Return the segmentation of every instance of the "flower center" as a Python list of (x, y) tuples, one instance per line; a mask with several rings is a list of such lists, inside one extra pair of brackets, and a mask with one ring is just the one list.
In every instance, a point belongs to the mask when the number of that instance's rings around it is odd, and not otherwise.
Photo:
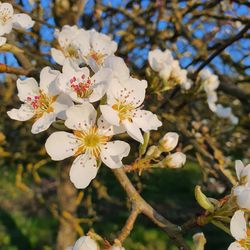
[(99, 65), (101, 65), (103, 63), (105, 55), (101, 53), (99, 53), (93, 50), (92, 49), (88, 55), (90, 57), (94, 60), (95, 60), (95, 62)]
[(82, 98), (87, 98), (92, 94), (93, 90), (94, 89), (91, 89), (92, 84), (93, 84), (90, 78), (89, 77), (85, 78), (87, 77), (83, 74), (84, 75), (80, 76), (82, 77), (77, 79), (75, 76), (70, 79), (70, 85), (73, 90), (77, 95), (77, 97)]
[(130, 121), (132, 121), (132, 111), (136, 109), (132, 103), (128, 103), (124, 100), (118, 100), (117, 98), (116, 102), (117, 100), (116, 104), (115, 104), (111, 107), (118, 112), (118, 117), (119, 115), (120, 122), (127, 119)]
[(87, 153), (91, 155), (96, 158), (99, 158), (101, 150), (101, 146), (106, 144), (109, 141), (110, 137), (100, 134), (99, 135), (98, 129), (96, 126), (92, 126), (85, 131), (74, 131), (74, 135), (81, 141), (81, 143), (77, 150), (75, 154), (75, 156), (85, 153)]
[(250, 228), (248, 228), (247, 231), (247, 235), (246, 239), (243, 239), (237, 242), (246, 250), (250, 249)]
[(61, 52), (62, 51), (65, 57), (70, 58), (79, 59), (79, 54), (78, 50), (74, 45), (70, 44), (66, 46), (62, 46), (61, 48)]
[(58, 96), (47, 96), (41, 89), (39, 95), (31, 97), (27, 97), (27, 103), (31, 105), (35, 111), (36, 115), (36, 118), (38, 118), (42, 117), (44, 113), (50, 113), (54, 111), (52, 105), (56, 100)]
[(11, 18), (12, 17), (9, 9), (5, 8), (1, 11), (3, 12), (0, 12), (0, 23), (3, 25), (7, 23)]

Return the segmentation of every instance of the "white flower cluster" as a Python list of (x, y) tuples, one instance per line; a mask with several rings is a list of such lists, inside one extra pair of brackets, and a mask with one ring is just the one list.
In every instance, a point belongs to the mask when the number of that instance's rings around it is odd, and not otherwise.
[(232, 124), (237, 124), (238, 122), (238, 117), (235, 116), (232, 112), (232, 111), (231, 107), (225, 107), (220, 104), (216, 104), (218, 100), (217, 92), (216, 91), (219, 86), (220, 82), (219, 81), (218, 76), (214, 75), (211, 71), (207, 69), (203, 69), (199, 74), (200, 80), (204, 87), (204, 89), (207, 95), (207, 99), (208, 105), (211, 111), (215, 113), (218, 117), (230, 120)]
[(6, 42), (6, 38), (2, 35), (9, 34), (12, 30), (13, 28), (20, 29), (28, 29), (32, 27), (33, 27), (34, 23), (29, 15), (22, 13), (14, 14), (14, 10), (12, 5), (9, 3), (4, 3), (0, 2), (0, 46), (4, 45)]
[(245, 214), (243, 210), (239, 210), (235, 212), (231, 220), (230, 225), (230, 230), (232, 235), (235, 239), (235, 242), (231, 243), (231, 244), (228, 249), (229, 250), (246, 250), (250, 249), (250, 229), (249, 224), (244, 216)]
[[(41, 71), (39, 85), (33, 77), (17, 81), (18, 97), (23, 103), (19, 109), (13, 109), (7, 113), (13, 119), (21, 121), (34, 120), (31, 133), (39, 133), (49, 128), (52, 123), (59, 119), (64, 120), (65, 126), (73, 132), (58, 131), (49, 136), (45, 145), (47, 151), (53, 160), (62, 160), (71, 156), (75, 157), (70, 173), (70, 179), (77, 188), (86, 188), (96, 175), (102, 161), (110, 168), (118, 168), (122, 166), (122, 158), (129, 154), (130, 148), (128, 143), (118, 140), (112, 141), (112, 135), (126, 133), (138, 142), (143, 143), (142, 131), (147, 132), (151, 130), (157, 130), (162, 124), (152, 112), (142, 109), (147, 84), (146, 80), (139, 80), (131, 77), (128, 69), (123, 59), (114, 55), (118, 45), (106, 35), (99, 33), (94, 30), (88, 31), (76, 27), (64, 26), (61, 32), (57, 31), (56, 36), (60, 45), (59, 49), (52, 49), (52, 56), (62, 67), (62, 72), (46, 67)], [(94, 108), (92, 103), (96, 103)]]
[(163, 51), (156, 49), (149, 52), (148, 59), (150, 65), (153, 70), (159, 73), (159, 76), (166, 82), (169, 89), (177, 85), (181, 85), (182, 88), (186, 89), (186, 90), (190, 88), (192, 84), (190, 80), (187, 77), (187, 71), (181, 68), (178, 60), (174, 60), (170, 50), (166, 49), (167, 50)]

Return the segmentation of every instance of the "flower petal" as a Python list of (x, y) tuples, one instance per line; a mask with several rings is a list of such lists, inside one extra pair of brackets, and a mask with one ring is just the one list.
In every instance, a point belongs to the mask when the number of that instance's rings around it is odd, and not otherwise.
[(162, 122), (158, 119), (156, 115), (149, 111), (145, 110), (139, 110), (139, 109), (134, 112), (133, 121), (136, 125), (144, 131), (147, 132), (151, 130), (157, 130), (158, 128), (158, 127), (162, 126)]
[(13, 19), (13, 24), (15, 28), (20, 29), (28, 29), (32, 27), (33, 27), (34, 23), (35, 23), (31, 18), (29, 15), (22, 13), (20, 14), (14, 14)]
[(30, 119), (34, 116), (34, 109), (32, 109), (29, 105), (25, 104), (22, 104), (20, 108), (18, 109), (13, 109), (7, 112), (8, 116), (12, 119), (20, 121), (26, 121)]
[(63, 53), (61, 53), (63, 52), (59, 50), (54, 48), (51, 48), (51, 53), (52, 57), (56, 63), (58, 63), (60, 65), (64, 65), (65, 59), (66, 59)]
[(112, 125), (106, 121), (104, 117), (101, 115), (98, 120), (97, 122), (98, 128), (101, 133), (106, 135), (108, 136), (112, 136), (112, 135), (124, 133), (126, 131), (124, 127), (122, 126), (118, 126), (120, 127)]
[(244, 165), (242, 161), (240, 160), (236, 160), (235, 162), (235, 166), (236, 174), (239, 181), (241, 179), (241, 175), (243, 171), (244, 167)]
[(83, 130), (87, 128), (94, 123), (95, 123), (96, 119), (97, 113), (93, 106), (89, 103), (83, 103), (83, 104), (70, 107), (66, 112), (67, 120), (66, 118), (65, 124), (68, 128), (76, 130)]
[(128, 143), (121, 141), (112, 141), (114, 142), (109, 142), (101, 148), (101, 158), (104, 163), (109, 167), (113, 169), (115, 168), (119, 168), (123, 165), (121, 161), (123, 157), (129, 156), (128, 155), (130, 150), (130, 146)]
[(56, 114), (54, 113), (47, 113), (45, 114), (40, 118), (36, 120), (32, 127), (31, 132), (34, 134), (36, 134), (44, 131), (48, 129), (52, 123), (56, 120)]
[(240, 240), (245, 239), (247, 236), (247, 228), (246, 221), (244, 216), (244, 212), (241, 210), (239, 210), (235, 212), (231, 220), (230, 225), (230, 230), (232, 235), (235, 239), (239, 241)]
[(70, 170), (70, 179), (75, 186), (76, 188), (81, 189), (85, 188), (90, 184), (91, 180), (95, 178), (98, 170), (97, 164), (95, 158), (91, 157), (87, 154), (82, 154), (75, 159), (72, 166)]
[(61, 131), (57, 132), (54, 132), (54, 133), (50, 135), (45, 144), (45, 147), (47, 152), (53, 160), (57, 161), (62, 160), (74, 155), (77, 150), (80, 143), (76, 136), (75, 136), (71, 133)]
[(144, 140), (141, 132), (138, 126), (132, 122), (128, 121), (129, 120), (124, 120), (122, 123), (124, 126), (128, 134), (134, 139), (143, 144)]
[(0, 37), (0, 46), (3, 46), (6, 42), (8, 40), (4, 37)]
[(45, 93), (49, 93), (51, 95), (56, 95), (60, 92), (58, 88), (57, 89), (56, 80), (60, 72), (56, 70), (53, 70), (49, 67), (44, 67), (41, 72), (40, 75), (40, 87)]
[(234, 242), (232, 243), (231, 243), (228, 249), (229, 250), (245, 250), (240, 244), (239, 242)]
[(18, 79), (17, 82), (18, 96), (20, 100), (24, 102), (26, 101), (28, 97), (32, 97), (36, 95), (39, 95), (39, 89), (37, 81), (33, 78), (28, 78), (24, 80), (22, 80)]
[(57, 117), (63, 120), (66, 120), (66, 110), (70, 107), (74, 105), (71, 99), (68, 95), (64, 94), (60, 94), (56, 100), (53, 104), (54, 111), (57, 115)]
[(100, 109), (102, 113), (102, 114), (106, 121), (113, 125), (117, 126), (121, 125), (119, 123), (119, 117), (117, 111), (114, 110), (111, 106), (107, 105), (100, 105)]
[(98, 250), (99, 248), (96, 242), (88, 236), (83, 236), (77, 240), (72, 250)]
[(240, 208), (245, 209), (243, 208), (250, 210), (250, 188), (248, 187), (243, 186), (239, 186), (234, 189), (234, 193), (237, 197), (237, 203)]

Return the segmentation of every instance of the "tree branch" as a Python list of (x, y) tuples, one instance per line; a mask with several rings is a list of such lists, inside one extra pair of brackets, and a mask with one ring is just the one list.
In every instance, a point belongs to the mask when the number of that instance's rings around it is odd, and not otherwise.
[(142, 213), (146, 216), (155, 224), (167, 233), (167, 234), (174, 243), (179, 249), (184, 250), (190, 250), (189, 246), (188, 246), (183, 238), (181, 233), (182, 233), (181, 227), (172, 223), (166, 219), (151, 207), (139, 194), (136, 190), (131, 182), (125, 173), (123, 169), (119, 168), (121, 169), (114, 169), (113, 172), (123, 188), (127, 194), (132, 203), (136, 204), (136, 205), (141, 212)]

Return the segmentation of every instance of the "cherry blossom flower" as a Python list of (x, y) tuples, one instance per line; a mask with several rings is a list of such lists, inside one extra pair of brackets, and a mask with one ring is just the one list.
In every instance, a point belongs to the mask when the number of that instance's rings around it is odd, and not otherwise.
[(96, 241), (95, 241), (88, 236), (82, 236), (82, 237), (78, 239), (73, 247), (70, 247), (66, 250), (100, 250), (99, 246), (97, 245)]
[(167, 82), (167, 87), (166, 85), (165, 90), (171, 89), (172, 88), (176, 85), (182, 85), (184, 89), (188, 89), (192, 86), (190, 86), (191, 82), (187, 80), (187, 71), (181, 68), (179, 64), (178, 60), (174, 60), (172, 56), (171, 51), (167, 50), (163, 51), (156, 49), (154, 50), (149, 52), (148, 59), (149, 63), (151, 67), (154, 71), (159, 72), (159, 76), (165, 81)]
[(28, 78), (24, 80), (17, 80), (18, 97), (23, 103), (19, 109), (13, 109), (7, 112), (10, 118), (16, 120), (20, 121), (24, 121), (32, 119), (35, 120), (31, 132), (35, 134), (41, 132), (45, 130), (55, 121), (57, 117), (62, 118), (64, 117), (64, 113), (67, 108), (73, 104), (69, 97), (64, 94), (61, 94), (56, 85), (56, 79), (60, 71), (51, 70), (51, 67), (46, 67), (41, 71), (40, 78), (40, 87), (34, 78)]
[(129, 144), (118, 140), (110, 142), (112, 135), (121, 132), (106, 122), (102, 116), (98, 119), (97, 124), (95, 124), (97, 113), (93, 106), (87, 102), (80, 105), (76, 105), (68, 109), (66, 113), (67, 118), (65, 124), (68, 128), (72, 129), (74, 133), (64, 132), (62, 131), (53, 133), (47, 140), (45, 146), (48, 153), (51, 156), (52, 160), (62, 160), (71, 156), (76, 156), (70, 171), (70, 178), (71, 180), (77, 188), (84, 188), (88, 186), (92, 179), (94, 179), (97, 173), (100, 160), (111, 169), (122, 167), (122, 158), (127, 156), (130, 150)]
[(145, 98), (145, 90), (147, 86), (147, 82), (144, 80), (141, 81), (133, 78), (129, 78), (129, 80), (122, 83), (117, 80), (113, 80), (110, 87), (107, 92), (107, 104), (100, 106), (101, 111), (105, 119), (111, 124), (119, 127), (127, 131), (130, 136), (141, 143), (143, 143), (143, 137), (140, 129), (146, 132), (151, 130), (155, 130), (163, 124), (158, 120), (156, 115), (149, 111), (141, 109), (142, 105)]
[(17, 14), (14, 14), (13, 6), (9, 3), (1, 3), (0, 1), (0, 36), (4, 35), (5, 34), (9, 34), (12, 30), (13, 27), (19, 29), (27, 29), (31, 28), (34, 24), (34, 22), (29, 15), (21, 13)]
[(85, 101), (94, 102), (100, 100), (104, 95), (108, 86), (109, 82), (111, 78), (112, 72), (110, 69), (104, 69), (106, 68), (101, 69), (91, 77), (90, 76), (89, 68), (85, 67), (81, 68), (76, 64), (70, 60), (66, 60), (63, 66), (62, 72), (59, 76), (58, 80), (60, 89), (71, 97), (73, 101), (80, 103), (87, 102)]
[(245, 208), (250, 210), (250, 164), (249, 164), (246, 166), (245, 167), (241, 160), (237, 160), (235, 163), (236, 174), (239, 182), (239, 185), (234, 188), (233, 191), (233, 192), (236, 197), (238, 206), (241, 208)]
[(82, 52), (87, 51), (85, 52), (89, 51), (90, 47), (89, 42), (89, 33), (83, 29), (80, 29), (76, 26), (72, 26), (64, 25), (61, 31), (56, 31), (54, 36), (58, 39), (59, 47), (58, 49), (54, 48), (51, 49), (51, 53), (53, 58), (58, 64), (63, 65), (66, 59), (71, 59), (78, 63), (79, 64), (84, 62), (80, 49), (81, 47)]
[(236, 211), (231, 220), (230, 225), (230, 230), (233, 237), (234, 237), (236, 241), (232, 243), (231, 244), (228, 249), (229, 250), (246, 250), (250, 248), (250, 228), (248, 228), (246, 220), (244, 216), (244, 212), (241, 210), (237, 210), (239, 211)]
[(160, 144), (163, 149), (165, 152), (169, 152), (173, 150), (177, 145), (178, 144), (179, 136), (177, 133), (173, 132), (168, 132), (168, 134), (167, 132), (161, 140), (160, 139)]
[(106, 58), (111, 55), (114, 55), (118, 47), (116, 42), (112, 40), (109, 36), (106, 35), (98, 32), (93, 29), (94, 30), (87, 31), (89, 35), (89, 46), (85, 47), (83, 46), (82, 45), (80, 49), (85, 61), (91, 68), (94, 72), (97, 72), (102, 66)]
[(167, 156), (164, 160), (164, 163), (170, 168), (180, 168), (185, 164), (186, 160), (186, 155), (181, 152), (177, 152), (172, 154), (171, 154)]

